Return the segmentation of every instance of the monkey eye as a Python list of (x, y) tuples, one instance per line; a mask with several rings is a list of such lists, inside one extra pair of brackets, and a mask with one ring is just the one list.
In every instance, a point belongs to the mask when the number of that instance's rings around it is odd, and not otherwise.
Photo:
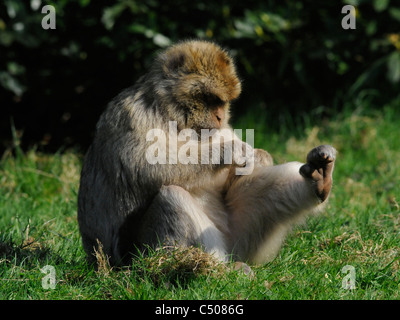
[(211, 94), (207, 94), (203, 95), (202, 99), (205, 103), (208, 106), (212, 108), (213, 108), (217, 107), (222, 106), (225, 104), (223, 100), (218, 97), (217, 95)]

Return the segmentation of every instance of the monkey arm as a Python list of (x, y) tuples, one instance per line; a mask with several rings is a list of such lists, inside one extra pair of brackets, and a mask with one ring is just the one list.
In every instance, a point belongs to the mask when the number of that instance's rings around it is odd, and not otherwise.
[(175, 131), (171, 133), (171, 127), (170, 132), (166, 134), (163, 130), (159, 129), (152, 130), (147, 136), (147, 143), (144, 149), (137, 151), (138, 154), (145, 155), (140, 166), (141, 170), (145, 170), (149, 172), (149, 176), (160, 181), (162, 185), (178, 185), (188, 189), (211, 183), (215, 174), (223, 169), (239, 163), (242, 167), (249, 166), (252, 172), (253, 168), (248, 165), (250, 161), (254, 162), (253, 155), (253, 150), (249, 145), (237, 138), (231, 129), (226, 129), (222, 135), (219, 130), (212, 133), (207, 133), (200, 138), (194, 130), (186, 129), (180, 131), (179, 134)]
[[(183, 150), (178, 150), (172, 157), (169, 152), (165, 158), (165, 161), (153, 162), (146, 158), (142, 159), (142, 162), (140, 166), (142, 174), (140, 176), (156, 181), (161, 185), (175, 185), (180, 186), (187, 190), (194, 188), (203, 186), (212, 183), (214, 175), (227, 167), (231, 166), (231, 163), (224, 163), (224, 150), (223, 145), (214, 143), (215, 144), (203, 145), (197, 142), (190, 142), (190, 146), (186, 145)], [(190, 156), (187, 156), (186, 150), (190, 150)]]

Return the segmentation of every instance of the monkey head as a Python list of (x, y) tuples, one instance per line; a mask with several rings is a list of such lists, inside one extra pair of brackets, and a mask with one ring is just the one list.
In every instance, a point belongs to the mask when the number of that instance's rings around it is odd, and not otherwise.
[(232, 100), (238, 97), (241, 91), (241, 85), (236, 73), (235, 67), (232, 59), (227, 52), (214, 43), (203, 41), (185, 41), (172, 46), (163, 52), (157, 57), (153, 74), (158, 74), (158, 81), (152, 83), (159, 105), (163, 108), (168, 109), (169, 120), (177, 121), (179, 129), (192, 128), (199, 132), (202, 129), (222, 128), (227, 126), (229, 118), (229, 107)]

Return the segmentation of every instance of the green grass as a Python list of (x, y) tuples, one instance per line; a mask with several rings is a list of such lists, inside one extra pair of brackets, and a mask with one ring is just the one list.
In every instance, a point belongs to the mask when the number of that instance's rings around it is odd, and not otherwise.
[[(316, 125), (311, 116), (304, 121), (305, 127), (296, 128), (289, 124), (276, 133), (264, 128), (266, 120), (259, 114), (236, 121), (235, 128), (255, 128), (256, 147), (266, 148), (274, 157), (276, 163), (295, 160), (304, 161), (307, 152), (316, 145), (328, 142), (339, 150), (334, 177), (333, 192), (325, 213), (307, 220), (307, 224), (295, 228), (275, 260), (267, 265), (252, 267), (255, 275), (251, 276), (206, 262), (202, 272), (194, 272), (190, 265), (183, 265), (184, 255), (164, 255), (157, 251), (149, 258), (136, 259), (132, 268), (118, 271), (108, 268), (107, 264), (97, 270), (86, 264), (76, 220), (76, 203), (80, 169), (82, 157), (73, 152), (51, 155), (45, 155), (32, 150), (24, 154), (16, 148), (16, 155), (5, 154), (0, 163), (0, 299), (399, 299), (400, 233), (400, 115), (399, 101), (378, 110), (350, 109)], [(55, 268), (57, 282), (54, 290), (42, 288), (42, 279), (46, 276), (40, 269), (49, 264)], [(356, 281), (354, 290), (343, 290), (342, 281), (347, 274), (342, 272), (342, 268), (347, 265), (354, 267)]]

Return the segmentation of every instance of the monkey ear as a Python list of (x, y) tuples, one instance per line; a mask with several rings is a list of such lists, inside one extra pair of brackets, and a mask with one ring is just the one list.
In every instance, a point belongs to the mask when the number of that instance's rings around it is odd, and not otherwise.
[(176, 71), (184, 65), (185, 61), (185, 56), (183, 52), (174, 52), (170, 54), (167, 57), (165, 65), (166, 72), (172, 72)]

